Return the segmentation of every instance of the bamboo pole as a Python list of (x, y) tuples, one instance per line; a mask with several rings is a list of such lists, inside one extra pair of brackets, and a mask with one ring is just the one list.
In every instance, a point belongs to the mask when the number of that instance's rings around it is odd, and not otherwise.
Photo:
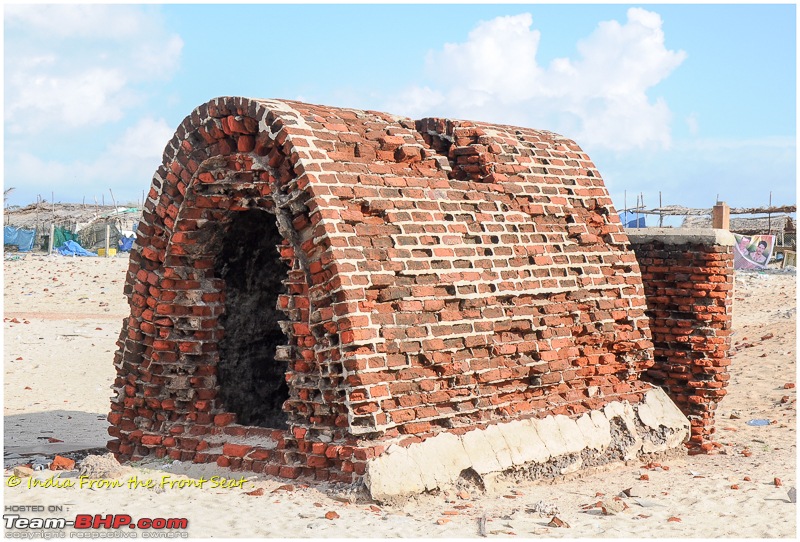
[[(771, 234), (771, 213), (772, 212), (768, 213), (768, 234), (772, 235)], [(773, 207), (772, 206), (772, 191), (770, 191), (769, 198), (769, 208)]]

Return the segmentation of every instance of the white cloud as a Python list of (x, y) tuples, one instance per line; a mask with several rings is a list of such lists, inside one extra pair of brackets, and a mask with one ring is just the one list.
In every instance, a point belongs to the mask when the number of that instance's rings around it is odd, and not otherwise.
[(30, 134), (104, 124), (121, 120), (130, 108), (141, 103), (146, 97), (148, 84), (169, 78), (177, 68), (183, 45), (181, 38), (166, 29), (157, 11), (145, 6), (71, 5), (6, 5), (5, 22), (5, 127), (12, 134)]
[[(30, 201), (39, 193), (49, 195), (53, 190), (57, 201), (80, 201), (85, 195), (88, 199), (112, 189), (118, 201), (138, 201), (141, 197), (140, 190), (148, 186), (147, 181), (153, 174), (161, 162), (164, 149), (174, 132), (164, 119), (146, 117), (140, 119), (93, 159), (68, 161), (51, 160), (25, 151), (6, 156), (6, 177), (9, 183), (17, 187), (18, 201)], [(132, 186), (129, 179), (140, 179), (142, 183)], [(41, 172), (48, 172), (45, 178)]]
[(72, 5), (62, 4), (40, 5), (10, 4), (5, 7), (5, 21), (11, 28), (24, 27), (27, 31), (56, 38), (85, 38), (123, 40), (139, 36), (151, 27), (151, 16), (147, 11), (134, 6), (93, 4), (89, 5)]
[(430, 115), (475, 119), (529, 126), (559, 131), (588, 147), (622, 150), (633, 148), (668, 148), (671, 143), (670, 133), (671, 113), (663, 99), (649, 99), (647, 92), (666, 77), (684, 61), (686, 53), (665, 48), (661, 18), (658, 14), (638, 8), (630, 8), (624, 25), (614, 21), (601, 22), (593, 33), (577, 44), (578, 58), (558, 58), (541, 67), (536, 59), (541, 33), (531, 27), (533, 22), (531, 14), (501, 17), (479, 24), (463, 43), (447, 44), (440, 50), (428, 53), (426, 67), (433, 84), (407, 88), (389, 101), (395, 112), (411, 116)]
[(163, 118), (155, 119), (147, 117), (141, 119), (124, 133), (118, 140), (109, 146), (110, 152), (115, 156), (121, 156), (134, 160), (140, 159), (154, 161), (153, 170), (160, 164), (162, 154), (166, 145), (172, 137), (175, 131)]
[(126, 89), (126, 78), (121, 72), (111, 69), (91, 68), (84, 71), (61, 76), (40, 72), (26, 73), (19, 71), (8, 75), (7, 85), (12, 91), (6, 111), (6, 121), (10, 133), (37, 133), (47, 129), (62, 130), (115, 121), (122, 118), (124, 108), (134, 100), (130, 91)]
[(465, 91), (464, 96), (471, 96), (479, 102), (484, 95), (507, 101), (523, 100), (538, 90), (530, 87), (540, 79), (541, 71), (535, 60), (540, 38), (540, 31), (530, 30), (533, 18), (529, 13), (516, 16), (500, 17), (480, 24), (470, 32), (467, 42), (459, 44), (446, 44), (441, 52), (429, 52), (425, 67), (437, 82), (445, 84), (457, 80)]

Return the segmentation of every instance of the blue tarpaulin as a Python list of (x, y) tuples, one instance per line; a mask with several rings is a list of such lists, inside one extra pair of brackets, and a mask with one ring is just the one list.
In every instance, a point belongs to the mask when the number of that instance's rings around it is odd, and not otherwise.
[(4, 226), (3, 236), (4, 240), (4, 245), (10, 245), (17, 246), (19, 251), (24, 252), (30, 251), (33, 247), (36, 233), (35, 229), (29, 229), (19, 228), (12, 226)]
[(131, 250), (133, 243), (135, 239), (134, 237), (124, 237), (124, 236), (119, 239), (119, 252), (127, 252)]
[(60, 254), (66, 256), (74, 255), (79, 256), (97, 256), (97, 254), (92, 252), (88, 251), (82, 247), (75, 241), (70, 240), (65, 242), (63, 246), (55, 250)]
[(638, 218), (635, 212), (624, 211), (619, 214), (622, 223), (624, 227), (631, 228), (646, 228), (645, 217), (640, 215)]

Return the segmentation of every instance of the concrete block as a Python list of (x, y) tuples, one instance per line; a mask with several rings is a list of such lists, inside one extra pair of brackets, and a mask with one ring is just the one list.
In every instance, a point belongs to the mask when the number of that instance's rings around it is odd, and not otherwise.
[(552, 457), (560, 456), (568, 453), (570, 448), (562, 435), (557, 421), (554, 416), (549, 416), (535, 421), (537, 431)]
[(656, 241), (669, 245), (696, 244), (706, 245), (729, 246), (735, 245), (735, 238), (729, 231), (721, 229), (703, 228), (627, 228), (626, 232), (631, 243), (635, 245)]
[[(514, 427), (508, 427), (510, 424), (500, 424), (501, 431), (506, 435), (506, 439), (509, 444), (514, 447), (519, 456), (519, 461), (515, 460), (515, 465), (520, 465), (531, 462), (543, 463), (551, 459), (551, 454), (539, 434), (535, 420), (530, 419), (519, 422), (514, 422)], [(516, 442), (521, 444), (517, 447)]]
[(555, 416), (556, 424), (566, 445), (566, 453), (578, 453), (585, 449), (587, 445), (586, 440), (583, 434), (580, 430), (575, 420), (563, 415)]
[(412, 459), (410, 452), (406, 449), (398, 450), (390, 455), (385, 454), (371, 460), (367, 464), (365, 476), (365, 482), (373, 498), (379, 500), (400, 496), (418, 494), (428, 489), (422, 476), (420, 465)]
[(586, 448), (590, 448), (596, 450), (604, 450), (610, 442), (610, 433), (607, 427), (601, 427), (595, 424), (591, 414), (587, 413), (576, 419), (576, 426), (583, 436), (583, 440)]
[[(365, 482), (373, 498), (381, 501), (454, 485), (464, 470), (471, 468), (481, 476), (486, 484), (515, 467), (527, 467), (560, 461), (557, 473), (563, 475), (581, 470), (583, 463), (580, 457), (564, 465), (563, 459), (588, 449), (603, 453), (610, 447), (613, 438), (633, 442), (623, 451), (625, 460), (633, 459), (641, 454), (679, 448), (688, 436), (689, 422), (660, 388), (647, 392), (641, 404), (616, 401), (574, 419), (561, 415), (536, 419), (516, 420), (470, 431), (460, 436), (449, 433), (443, 433), (408, 447), (390, 446), (386, 453), (368, 462)], [(612, 423), (615, 419), (621, 422), (621, 434), (612, 435)]]
[(501, 470), (505, 470), (514, 465), (509, 446), (502, 431), (500, 430), (499, 425), (493, 425), (485, 428), (485, 436), (490, 445), (493, 447), (496, 458), (501, 467)]
[(420, 476), (427, 490), (431, 490), (448, 484), (457, 479), (461, 472), (471, 466), (470, 459), (460, 437), (449, 433), (445, 433), (434, 439), (430, 439), (417, 446), (413, 446), (406, 449), (410, 459), (420, 467)]
[(480, 474), (502, 470), (502, 466), (487, 436), (486, 431), (478, 429), (465, 433), (461, 438), (465, 449), (470, 459), (473, 469)]

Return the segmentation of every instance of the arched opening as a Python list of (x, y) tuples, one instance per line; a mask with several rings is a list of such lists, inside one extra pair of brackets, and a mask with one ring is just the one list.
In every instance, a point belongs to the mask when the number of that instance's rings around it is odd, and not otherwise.
[(216, 275), (225, 281), (225, 311), (220, 320), (225, 333), (219, 344), (219, 356), (218, 377), (221, 401), (228, 411), (237, 414), (238, 423), (243, 425), (282, 428), (287, 428), (287, 416), (282, 407), (289, 395), (286, 379), (287, 363), (275, 359), (276, 347), (287, 344), (287, 339), (278, 322), (286, 317), (277, 307), (278, 296), (286, 289), (282, 282), (286, 277), (286, 265), (279, 259), (278, 246), (283, 240), (278, 230), (275, 217), (262, 209), (234, 213), (222, 236), (221, 249), (215, 260)]

